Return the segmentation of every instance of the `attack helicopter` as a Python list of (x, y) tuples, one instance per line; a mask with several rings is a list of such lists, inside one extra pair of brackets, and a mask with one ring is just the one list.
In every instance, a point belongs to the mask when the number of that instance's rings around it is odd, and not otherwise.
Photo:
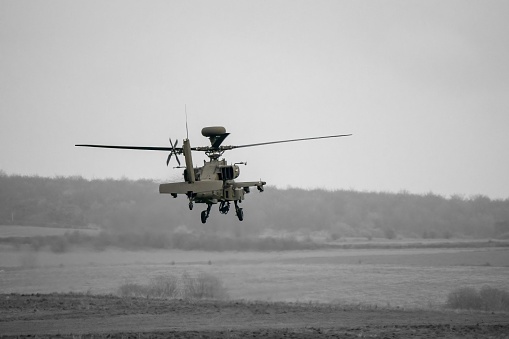
[[(88, 144), (76, 144), (77, 147), (84, 147), (139, 150), (162, 151), (169, 152), (166, 162), (167, 166), (174, 155), (179, 168), (184, 168), (183, 174), (184, 182), (160, 184), (159, 189), (160, 194), (169, 194), (175, 199), (179, 194), (187, 196), (189, 209), (193, 209), (195, 203), (203, 203), (207, 205), (207, 209), (201, 212), (201, 220), (204, 224), (209, 217), (212, 205), (219, 204), (219, 211), (222, 215), (228, 213), (233, 202), (236, 214), (239, 221), (244, 219), (243, 209), (239, 205), (244, 199), (245, 194), (250, 193), (250, 188), (255, 187), (260, 192), (264, 191), (265, 180), (236, 182), (240, 174), (240, 169), (238, 165), (248, 165), (244, 162), (229, 164), (224, 158), (220, 159), (225, 151), (241, 148), (309, 140), (332, 138), (351, 136), (353, 134), (345, 134), (273, 141), (233, 146), (221, 145), (229, 134), (224, 127), (220, 126), (203, 127), (201, 134), (210, 139), (210, 146), (196, 147), (191, 147), (189, 137), (183, 140), (183, 147), (178, 147), (178, 139), (174, 143), (169, 139), (170, 147), (121, 146)], [(210, 161), (204, 161), (204, 165), (200, 167), (194, 167), (192, 157), (192, 151), (204, 152)], [(183, 155), (185, 159), (185, 167), (181, 165), (178, 155)]]

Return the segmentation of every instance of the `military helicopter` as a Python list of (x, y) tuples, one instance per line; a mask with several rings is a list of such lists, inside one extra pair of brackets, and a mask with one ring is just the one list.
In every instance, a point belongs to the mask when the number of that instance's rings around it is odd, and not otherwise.
[[(225, 159), (219, 159), (225, 151), (240, 148), (308, 140), (332, 138), (349, 136), (353, 134), (346, 134), (294, 139), (265, 142), (233, 146), (226, 146), (221, 144), (229, 134), (223, 126), (203, 127), (201, 132), (203, 136), (209, 138), (211, 145), (202, 147), (191, 147), (189, 137), (183, 140), (183, 147), (178, 147), (178, 139), (174, 143), (169, 139), (170, 147), (119, 146), (110, 145), (78, 144), (74, 146), (81, 147), (160, 151), (170, 151), (166, 161), (167, 167), (173, 155), (179, 166), (176, 168), (184, 168), (184, 182), (160, 184), (159, 189), (160, 194), (169, 194), (176, 199), (179, 194), (186, 195), (189, 201), (189, 210), (193, 209), (194, 203), (202, 203), (207, 204), (207, 209), (201, 212), (201, 221), (205, 224), (209, 216), (212, 205), (219, 203), (219, 213), (227, 214), (233, 201), (237, 218), (242, 221), (244, 217), (243, 209), (239, 205), (244, 199), (245, 194), (250, 193), (250, 187), (256, 187), (258, 191), (263, 192), (266, 182), (261, 180), (257, 181), (235, 182), (240, 173), (239, 165), (248, 165), (242, 162), (229, 165)], [(202, 167), (194, 167), (192, 157), (192, 151), (204, 152), (209, 159)], [(183, 155), (185, 159), (185, 167), (182, 167), (178, 155)]]

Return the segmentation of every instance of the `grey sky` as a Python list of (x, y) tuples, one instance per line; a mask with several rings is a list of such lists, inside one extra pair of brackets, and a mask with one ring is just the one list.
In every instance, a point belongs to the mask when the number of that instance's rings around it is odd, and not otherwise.
[[(249, 166), (241, 168), (241, 180), (264, 180), (279, 187), (347, 189), (378, 191), (473, 195), (482, 194), (495, 198), (509, 198), (509, 132), (509, 1), (499, 1), (170, 1), (0, 1), (0, 168), (9, 174), (80, 175), (89, 178), (121, 177), (172, 180), (181, 179), (181, 170), (165, 167), (165, 153), (74, 148), (75, 143), (166, 146), (169, 138), (185, 138), (184, 104), (187, 108), (191, 146), (206, 145), (208, 141), (199, 134), (203, 126), (223, 125), (231, 134), (224, 144), (240, 144), (353, 132), (353, 137), (241, 149), (225, 153), (229, 161), (247, 161)], [(205, 156), (196, 153), (195, 164), (200, 164)]]

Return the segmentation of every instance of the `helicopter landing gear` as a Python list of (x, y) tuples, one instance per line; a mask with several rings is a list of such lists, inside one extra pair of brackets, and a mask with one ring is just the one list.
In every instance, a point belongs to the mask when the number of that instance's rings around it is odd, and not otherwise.
[(221, 214), (227, 214), (229, 212), (230, 206), (230, 202), (228, 201), (221, 201), (219, 208), (219, 210)]
[(207, 204), (207, 209), (201, 212), (201, 220), (203, 224), (205, 224), (209, 216), (212, 204)]
[(238, 206), (237, 201), (234, 201), (235, 206), (236, 214), (239, 220), (239, 221), (243, 221), (243, 209)]

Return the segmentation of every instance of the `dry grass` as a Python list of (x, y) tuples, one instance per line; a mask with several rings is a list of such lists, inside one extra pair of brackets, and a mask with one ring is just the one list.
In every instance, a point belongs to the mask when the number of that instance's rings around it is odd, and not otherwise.
[(509, 293), (507, 291), (489, 286), (484, 286), (478, 290), (472, 287), (461, 287), (456, 289), (449, 293), (446, 304), (448, 308), (459, 309), (483, 310), (485, 311), (509, 311)]
[(185, 271), (180, 277), (172, 275), (166, 276), (158, 276), (151, 279), (148, 284), (142, 284), (127, 282), (121, 285), (118, 290), (118, 294), (122, 297), (137, 297), (167, 299), (228, 299), (228, 294), (220, 279), (210, 274), (202, 272), (193, 277)]

